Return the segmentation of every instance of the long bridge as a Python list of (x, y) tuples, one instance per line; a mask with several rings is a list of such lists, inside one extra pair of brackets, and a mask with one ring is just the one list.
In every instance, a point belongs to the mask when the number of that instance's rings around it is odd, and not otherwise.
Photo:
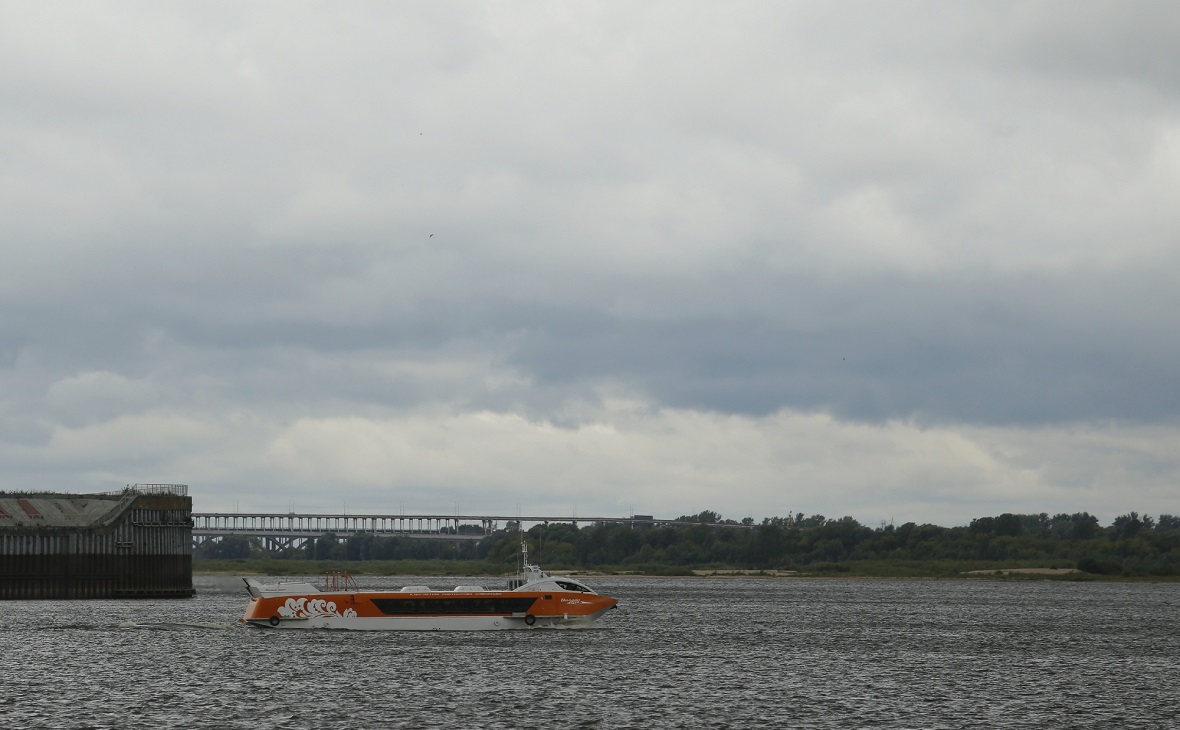
[(275, 550), (298, 546), (329, 533), (340, 539), (362, 534), (456, 541), (479, 540), (499, 529), (500, 524), (517, 523), (629, 523), (635, 526), (691, 525), (696, 523), (656, 520), (649, 515), (617, 517), (463, 515), (420, 514), (416, 515), (298, 514), (300, 513), (193, 513), (192, 539), (194, 548), (230, 535), (237, 535), (261, 538), (266, 549)]

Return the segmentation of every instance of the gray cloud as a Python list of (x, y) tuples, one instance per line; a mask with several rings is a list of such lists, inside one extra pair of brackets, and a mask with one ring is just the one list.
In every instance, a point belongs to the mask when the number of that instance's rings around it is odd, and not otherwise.
[[(1180, 90), (1170, 50), (1180, 15), (1167, 3), (944, 5), (621, 4), (482, 8), (434, 2), (424, 6), (355, 5), (331, 14), (280, 5), (126, 6), (124, 14), (15, 5), (0, 11), (0, 246), (0, 435), (15, 453), (138, 418), (250, 412), (272, 436), (304, 419), (357, 417), (376, 423), (428, 413), (510, 413), (573, 430), (612, 417), (612, 399), (632, 399), (648, 412), (704, 413), (759, 422), (778, 413), (827, 414), (846, 424), (919, 424), (931, 428), (1065, 429), (1111, 423), (1172, 436), (1177, 425), (1177, 223), (1171, 211), (1180, 189)], [(1148, 482), (1175, 466), (1154, 456), (1141, 463)], [(263, 475), (268, 466), (241, 460), (237, 469)]]
[[(785, 408), (829, 411), (852, 420), (908, 419), (989, 424), (1040, 423), (1093, 419), (1170, 420), (1177, 414), (1176, 340), (1171, 334), (1177, 298), (1165, 260), (1153, 271), (1130, 269), (1012, 276), (990, 270), (906, 275), (849, 271), (838, 278), (731, 269), (675, 278), (608, 272), (589, 277), (536, 265), (526, 276), (504, 270), (505, 262), (417, 262), (412, 267), (423, 279), (405, 278), (372, 247), (303, 247), (277, 259), (268, 252), (222, 250), (214, 245), (187, 262), (179, 252), (139, 258), (136, 267), (87, 278), (89, 289), (52, 292), (53, 301), (33, 302), (33, 317), (8, 324), (10, 342), (37, 343), (40, 365), (56, 366), (61, 377), (78, 361), (97, 369), (142, 374), (162, 366), (192, 378), (207, 367), (232, 379), (255, 373), (272, 385), (252, 384), (236, 397), (267, 393), (283, 401), (306, 389), (308, 358), (318, 352), (329, 364), (314, 392), (343, 401), (434, 399), (446, 396), (431, 388), (429, 371), (401, 387), (409, 394), (379, 396), (331, 372), (349, 359), (475, 357), (510, 368), (532, 387), (590, 396), (602, 382), (620, 383), (670, 406), (758, 414)], [(530, 276), (550, 283), (530, 287)]]

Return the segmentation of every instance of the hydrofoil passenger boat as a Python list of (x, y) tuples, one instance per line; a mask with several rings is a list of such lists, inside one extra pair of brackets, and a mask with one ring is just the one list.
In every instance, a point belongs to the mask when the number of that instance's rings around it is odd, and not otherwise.
[(305, 582), (265, 584), (253, 578), (244, 578), (251, 598), (242, 621), (251, 626), (286, 629), (408, 630), (490, 630), (589, 625), (616, 606), (617, 599), (599, 594), (580, 580), (564, 576), (552, 576), (527, 561), (527, 547), (522, 543), (522, 561), (520, 575), (505, 590), (487, 589), (481, 586), (462, 585), (450, 590), (438, 590), (423, 586), (407, 586), (395, 591), (360, 591), (349, 581), (325, 581), (324, 590)]

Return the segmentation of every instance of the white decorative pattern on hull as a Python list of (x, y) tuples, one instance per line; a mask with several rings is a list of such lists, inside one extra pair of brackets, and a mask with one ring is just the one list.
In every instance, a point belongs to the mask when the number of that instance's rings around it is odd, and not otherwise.
[(336, 602), (323, 599), (309, 599), (305, 597), (300, 598), (289, 598), (282, 607), (278, 608), (279, 615), (284, 618), (307, 619), (329, 617), (340, 618), (357, 617), (356, 611), (350, 608), (341, 613), (337, 611)]

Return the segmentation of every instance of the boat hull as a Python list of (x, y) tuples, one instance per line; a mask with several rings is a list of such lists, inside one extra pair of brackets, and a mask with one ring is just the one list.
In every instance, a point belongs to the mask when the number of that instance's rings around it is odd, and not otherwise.
[(262, 595), (251, 600), (241, 621), (252, 626), (285, 630), (309, 629), (388, 631), (476, 631), (589, 626), (617, 604), (617, 599), (596, 594), (552, 592), (487, 591), (467, 593), (447, 592), (425, 592), (421, 593), (389, 592), (320, 593), (293, 595)]

